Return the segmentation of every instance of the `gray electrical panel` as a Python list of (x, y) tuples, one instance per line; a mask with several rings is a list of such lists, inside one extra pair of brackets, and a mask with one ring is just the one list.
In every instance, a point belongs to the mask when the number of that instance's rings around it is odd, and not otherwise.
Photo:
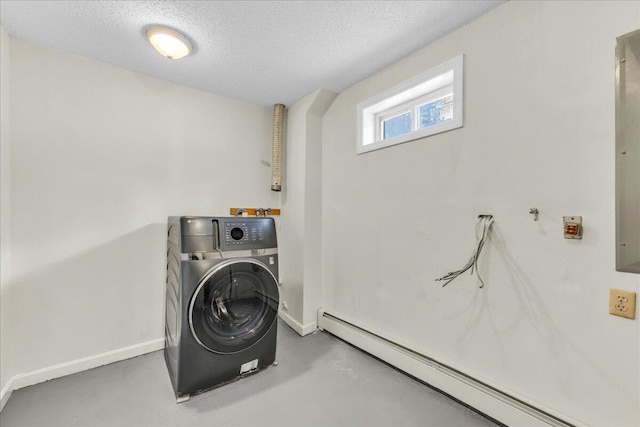
[(640, 273), (640, 29), (617, 38), (616, 57), (616, 214), (616, 269), (623, 272)]

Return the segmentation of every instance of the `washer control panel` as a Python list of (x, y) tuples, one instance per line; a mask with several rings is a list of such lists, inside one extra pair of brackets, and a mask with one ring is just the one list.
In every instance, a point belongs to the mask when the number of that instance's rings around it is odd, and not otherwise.
[(233, 246), (265, 247), (264, 245), (267, 235), (271, 233), (264, 229), (270, 224), (263, 221), (245, 220), (238, 219), (224, 223), (224, 242), (226, 246), (235, 247)]

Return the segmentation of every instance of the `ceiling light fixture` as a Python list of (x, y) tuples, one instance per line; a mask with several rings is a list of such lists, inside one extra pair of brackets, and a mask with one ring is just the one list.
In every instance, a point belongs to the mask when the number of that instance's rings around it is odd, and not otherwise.
[(192, 49), (192, 45), (187, 37), (174, 30), (165, 27), (156, 26), (147, 28), (145, 34), (148, 40), (159, 53), (170, 59), (179, 59), (188, 55)]

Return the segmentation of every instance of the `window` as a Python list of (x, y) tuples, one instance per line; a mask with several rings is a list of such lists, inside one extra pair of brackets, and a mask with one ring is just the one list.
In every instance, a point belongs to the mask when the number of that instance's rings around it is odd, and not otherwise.
[(358, 104), (358, 132), (357, 153), (360, 154), (462, 127), (463, 123), (463, 54), (421, 74), (402, 84)]

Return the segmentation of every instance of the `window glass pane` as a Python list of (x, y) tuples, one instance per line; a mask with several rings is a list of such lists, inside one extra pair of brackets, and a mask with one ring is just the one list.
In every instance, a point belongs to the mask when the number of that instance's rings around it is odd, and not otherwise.
[(405, 113), (386, 120), (382, 122), (383, 130), (383, 140), (407, 133), (411, 131), (411, 112)]
[(444, 121), (451, 120), (453, 119), (453, 94), (450, 94), (442, 98), (422, 105), (418, 107), (419, 123), (419, 128), (422, 128), (438, 124)]

